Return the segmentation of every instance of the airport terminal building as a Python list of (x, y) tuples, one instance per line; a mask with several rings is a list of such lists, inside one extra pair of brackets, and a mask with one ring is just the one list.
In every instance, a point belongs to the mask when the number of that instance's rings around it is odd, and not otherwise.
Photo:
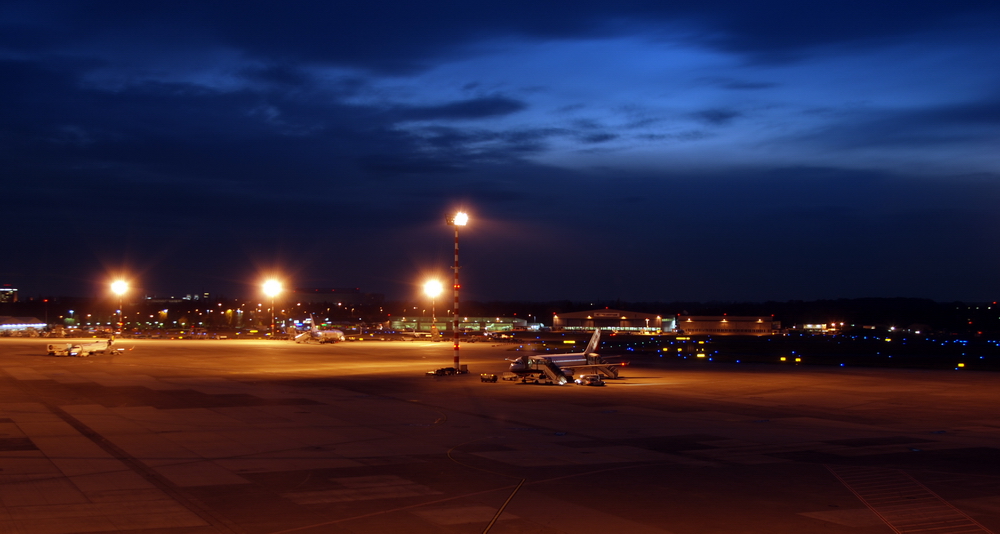
[[(527, 321), (521, 318), (501, 317), (470, 317), (462, 316), (459, 322), (459, 331), (480, 333), (495, 332), (508, 332), (518, 330), (526, 330), (528, 326)], [(425, 316), (403, 316), (389, 320), (388, 325), (391, 330), (402, 331), (429, 332), (432, 326), (436, 327), (439, 332), (452, 332), (454, 324), (452, 316), (438, 316), (435, 323), (434, 318)]]
[(0, 335), (29, 335), (34, 334), (47, 328), (47, 324), (34, 317), (22, 317), (0, 316)]
[[(674, 334), (686, 336), (770, 336), (781, 332), (781, 323), (772, 316), (737, 316), (727, 315), (711, 316), (689, 315), (661, 315), (607, 308), (593, 310), (552, 314), (551, 329), (555, 331), (592, 331), (596, 329), (615, 332), (641, 334)], [(533, 330), (546, 326), (538, 323), (527, 323), (524, 319), (511, 317), (461, 317), (459, 329), (465, 332), (504, 332)], [(391, 330), (425, 332), (433, 325), (442, 333), (453, 329), (452, 316), (438, 316), (436, 322), (425, 316), (392, 317), (387, 325)]]
[(562, 313), (553, 315), (553, 330), (593, 330), (599, 328), (603, 330), (658, 333), (669, 332), (674, 329), (674, 317), (669, 317), (665, 319), (660, 315), (641, 313), (606, 308), (589, 311)]
[(768, 336), (780, 331), (780, 323), (775, 321), (773, 316), (695, 316), (691, 315), (665, 316), (612, 309), (601, 309), (588, 311), (557, 314), (553, 316), (553, 330), (593, 330), (597, 328), (614, 331), (658, 334), (675, 332), (679, 334), (693, 336)]

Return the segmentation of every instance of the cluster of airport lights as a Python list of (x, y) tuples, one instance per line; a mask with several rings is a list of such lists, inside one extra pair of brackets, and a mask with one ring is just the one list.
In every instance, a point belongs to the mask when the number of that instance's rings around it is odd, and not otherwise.
[[(144, 324), (148, 327), (163, 328), (167, 326), (167, 322), (168, 309), (161, 309), (155, 315), (151, 313), (148, 317), (152, 319), (159, 316), (159, 321), (147, 321), (144, 323), (140, 320), (135, 320), (142, 314), (137, 313), (133, 316), (133, 320), (136, 325), (140, 326)], [(224, 310), (220, 309), (216, 310), (209, 308), (203, 310), (195, 309), (194, 311), (200, 316), (217, 312), (220, 316), (224, 315), (230, 318), (230, 322), (233, 314), (237, 315), (237, 321), (240, 321), (239, 317), (246, 313), (242, 308), (231, 308)], [(118, 326), (120, 331), (125, 331), (123, 330), (125, 324), (124, 319), (129, 318), (125, 313), (124, 307), (120, 304), (118, 309), (113, 312), (111, 317), (106, 321), (108, 326)], [(68, 318), (75, 324), (90, 326), (100, 326), (104, 324), (103, 320), (92, 322), (93, 315), (89, 313), (77, 320), (75, 310), (70, 309), (68, 312)], [(182, 320), (171, 321), (175, 325), (179, 325), (183, 328), (186, 324), (190, 327), (205, 325), (203, 321), (195, 322)], [(262, 304), (256, 306), (257, 313), (261, 311)], [(121, 311), (121, 321), (116, 321), (117, 315)], [(279, 313), (286, 313), (286, 310), (281, 309)], [(65, 316), (59, 316), (61, 320)], [(217, 305), (221, 308), (221, 303)]]
[[(447, 224), (454, 227), (455, 231), (454, 250), (454, 282), (453, 286), (454, 298), (453, 318), (454, 324), (454, 345), (455, 355), (454, 361), (457, 368), (459, 361), (459, 339), (458, 335), (459, 313), (459, 228), (468, 224), (469, 216), (462, 210), (446, 218)], [(262, 292), (271, 299), (270, 305), (271, 331), (273, 335), (276, 320), (274, 302), (276, 297), (283, 292), (283, 284), (275, 278), (271, 278), (262, 283)], [(118, 318), (118, 330), (123, 329), (123, 299), (129, 288), (128, 282), (118, 278), (110, 284), (110, 289), (119, 299), (117, 312)], [(436, 323), (436, 311), (435, 307), (436, 299), (443, 291), (444, 287), (439, 280), (429, 280), (424, 285), (424, 293), (432, 299), (432, 314), (433, 322)]]
[[(110, 291), (118, 297), (118, 306), (116, 311), (117, 317), (117, 330), (122, 331), (124, 324), (123, 320), (124, 296), (129, 291), (129, 283), (121, 279), (117, 279), (110, 284)], [(273, 334), (275, 326), (275, 316), (274, 299), (282, 292), (283, 287), (280, 281), (272, 278), (265, 281), (262, 285), (263, 293), (271, 299), (271, 307), (269, 312), (271, 319), (271, 330)], [(159, 314), (164, 315), (168, 310), (162, 310)], [(244, 310), (236, 310), (237, 313), (242, 314)], [(209, 314), (213, 311), (208, 309)]]

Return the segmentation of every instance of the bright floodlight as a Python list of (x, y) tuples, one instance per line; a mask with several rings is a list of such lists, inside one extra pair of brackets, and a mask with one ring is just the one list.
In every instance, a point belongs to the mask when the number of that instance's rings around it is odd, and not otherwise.
[(443, 286), (440, 281), (434, 280), (430, 280), (424, 284), (424, 291), (426, 295), (432, 298), (436, 298), (439, 294), (440, 295), (443, 289)]
[(112, 292), (120, 296), (127, 292), (128, 288), (128, 283), (119, 279), (111, 284), (111, 288)]
[(263, 290), (266, 295), (272, 298), (277, 295), (282, 291), (282, 286), (280, 282), (273, 279), (271, 279), (266, 281), (263, 285)]
[(468, 221), (468, 215), (464, 212), (458, 212), (448, 221), (450, 225), (461, 226), (465, 226)]

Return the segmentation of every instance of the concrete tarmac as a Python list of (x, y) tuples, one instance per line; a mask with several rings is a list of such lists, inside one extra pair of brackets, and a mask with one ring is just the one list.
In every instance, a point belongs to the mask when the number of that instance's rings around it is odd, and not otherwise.
[(505, 346), (465, 344), (460, 353), (469, 375), (427, 377), (426, 370), (452, 365), (451, 343), (367, 341), (305, 346), (283, 341), (184, 340), (123, 340), (124, 352), (82, 358), (46, 356), (46, 339), (0, 338), (0, 533), (49, 534), (92, 533), (252, 533), (610, 533), (651, 534), (790, 533), (873, 534), (918, 532), (932, 534), (1000, 532), (1000, 374), (959, 371), (927, 371), (739, 364), (635, 362), (605, 387), (551, 386), (480, 382), (479, 372), (502, 373), (514, 354)]

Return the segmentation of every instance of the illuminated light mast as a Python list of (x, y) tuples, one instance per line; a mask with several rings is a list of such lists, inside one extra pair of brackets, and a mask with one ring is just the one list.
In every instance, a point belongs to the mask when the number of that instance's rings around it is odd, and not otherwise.
[[(116, 280), (111, 285), (111, 289), (118, 297), (118, 326), (117, 331), (123, 333), (123, 296), (128, 290), (128, 283), (123, 280)], [(112, 340), (114, 340), (115, 333), (112, 331)]]
[(271, 311), (270, 309), (271, 321), (271, 327), (270, 329), (271, 339), (275, 339), (275, 325), (276, 321), (274, 303), (275, 296), (281, 293), (282, 289), (282, 284), (278, 281), (274, 279), (270, 279), (263, 283), (263, 292), (270, 297)]
[(436, 342), (439, 338), (436, 323), (436, 315), (435, 300), (437, 296), (441, 294), (443, 287), (440, 281), (436, 280), (429, 280), (424, 285), (424, 293), (431, 298), (432, 310), (432, 323), (431, 328), (432, 340)]
[(466, 225), (468, 221), (468, 215), (464, 212), (460, 211), (447, 219), (447, 223), (455, 227), (454, 252), (454, 305), (453, 328), (454, 350), (454, 365), (456, 372), (460, 372), (460, 352), (459, 329), (460, 320), (459, 315), (459, 295), (460, 291), (459, 274), (459, 228)]

